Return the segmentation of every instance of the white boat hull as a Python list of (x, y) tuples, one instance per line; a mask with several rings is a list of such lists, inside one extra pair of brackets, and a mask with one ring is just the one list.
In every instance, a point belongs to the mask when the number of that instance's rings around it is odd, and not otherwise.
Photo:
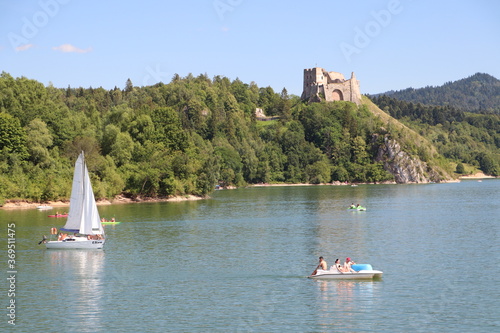
[(45, 244), (47, 249), (102, 249), (105, 243), (105, 239), (93, 240), (89, 240), (85, 237), (74, 237), (76, 238), (62, 240), (62, 241), (56, 240), (58, 241), (49, 241)]
[(361, 270), (357, 272), (353, 273), (341, 273), (336, 270), (322, 270), (318, 269), (315, 275), (308, 276), (309, 278), (318, 279), (369, 279), (378, 278), (382, 277), (383, 272), (375, 270)]

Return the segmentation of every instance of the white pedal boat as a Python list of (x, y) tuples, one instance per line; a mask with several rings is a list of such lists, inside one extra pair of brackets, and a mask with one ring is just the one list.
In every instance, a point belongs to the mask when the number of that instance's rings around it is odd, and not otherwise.
[(373, 270), (371, 264), (356, 264), (351, 267), (357, 272), (345, 272), (347, 273), (340, 272), (333, 266), (328, 270), (318, 269), (315, 275), (308, 276), (309, 278), (316, 279), (368, 279), (381, 278), (384, 272), (376, 270)]

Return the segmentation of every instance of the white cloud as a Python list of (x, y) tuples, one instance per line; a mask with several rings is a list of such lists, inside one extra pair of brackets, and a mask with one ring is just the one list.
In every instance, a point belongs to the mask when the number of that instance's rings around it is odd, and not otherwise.
[(53, 50), (59, 51), (65, 53), (87, 53), (92, 51), (92, 48), (90, 47), (86, 49), (81, 49), (74, 46), (70, 44), (63, 44), (61, 45), (56, 47), (52, 47)]
[(33, 45), (35, 44), (24, 44), (15, 48), (16, 51), (25, 51), (35, 46)]

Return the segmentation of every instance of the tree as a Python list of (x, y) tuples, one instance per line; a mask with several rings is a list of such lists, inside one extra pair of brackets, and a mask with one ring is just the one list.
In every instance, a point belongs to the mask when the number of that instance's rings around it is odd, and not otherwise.
[(83, 151), (85, 154), (85, 159), (89, 170), (93, 170), (97, 163), (100, 156), (100, 150), (99, 145), (96, 138), (92, 137), (83, 137), (79, 136), (75, 137), (73, 141), (66, 144), (65, 149), (66, 155), (72, 159), (76, 160), (77, 156)]
[(187, 132), (183, 128), (178, 114), (171, 107), (165, 107), (161, 108), (158, 108), (153, 111), (152, 120), (156, 123), (155, 134), (155, 140), (164, 143), (166, 147), (175, 151), (183, 151), (187, 149), (189, 145), (189, 142)]
[(133, 91), (134, 88), (132, 82), (129, 77), (129, 79), (127, 79), (125, 86), (124, 92), (127, 94)]
[(196, 185), (196, 194), (201, 196), (205, 196), (211, 192), (212, 192), (215, 186), (217, 179), (218, 169), (218, 165), (215, 157), (210, 155), (205, 161), (202, 168), (199, 169)]
[(112, 149), (117, 137), (120, 132), (120, 128), (114, 124), (109, 124), (105, 127), (101, 143), (102, 151), (103, 154), (105, 155), (109, 154), (112, 150)]
[(0, 113), (0, 150), (7, 153), (14, 153), (18, 155), (22, 160), (28, 157), (28, 152), (26, 148), (26, 132), (21, 126), (19, 119), (15, 118), (8, 114), (4, 113)]
[(259, 95), (258, 106), (263, 109), (266, 115), (269, 116), (278, 115), (279, 113), (281, 99), (274, 91), (270, 86), (265, 88), (260, 88)]
[(493, 157), (486, 153), (480, 153), (478, 157), (478, 158), (480, 165), (481, 170), (486, 174), (494, 175), (495, 176), (499, 174), (500, 172), (498, 164), (496, 162)]
[(368, 164), (370, 162), (368, 153), (366, 151), (366, 144), (365, 140), (361, 137), (357, 135), (352, 141), (353, 162), (362, 165)]
[(305, 170), (306, 178), (307, 183), (316, 184), (329, 183), (331, 179), (331, 168), (328, 162), (324, 160), (318, 161), (312, 164), (307, 165)]
[(279, 106), (281, 118), (282, 117), (286, 119), (290, 119), (291, 117), (291, 105), (290, 98), (286, 89), (287, 88), (283, 88), (280, 95), (280, 99)]
[(236, 150), (228, 143), (223, 146), (219, 146), (214, 149), (214, 153), (218, 160), (218, 164), (220, 165), (220, 176), (219, 180), (228, 185), (235, 184), (236, 174), (241, 173), (243, 166), (242, 160), (240, 156)]
[(47, 163), (50, 159), (50, 153), (48, 149), (53, 143), (52, 135), (47, 127), (46, 123), (41, 120), (37, 118), (29, 123), (27, 127), (27, 147), (29, 151), (30, 155), (30, 159), (36, 164)]
[(332, 179), (336, 181), (344, 182), (349, 181), (349, 174), (347, 170), (342, 166), (334, 166), (332, 170)]
[(114, 160), (118, 167), (127, 163), (131, 160), (134, 147), (134, 143), (130, 135), (126, 132), (121, 132), (117, 134), (115, 142), (114, 142), (111, 147), (110, 155)]

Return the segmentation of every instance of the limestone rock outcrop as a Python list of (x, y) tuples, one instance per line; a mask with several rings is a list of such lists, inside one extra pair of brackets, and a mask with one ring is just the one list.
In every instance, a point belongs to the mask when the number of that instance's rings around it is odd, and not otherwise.
[[(420, 183), (439, 182), (447, 179), (445, 178), (447, 177), (441, 176), (439, 172), (417, 157), (413, 157), (401, 149), (399, 143), (392, 139), (390, 139), (386, 136), (383, 141), (383, 143), (378, 146), (378, 150), (376, 158), (376, 162), (383, 162), (384, 169), (392, 174), (395, 178), (396, 183), (402, 184), (411, 183)], [(378, 137), (374, 137), (375, 142)]]

